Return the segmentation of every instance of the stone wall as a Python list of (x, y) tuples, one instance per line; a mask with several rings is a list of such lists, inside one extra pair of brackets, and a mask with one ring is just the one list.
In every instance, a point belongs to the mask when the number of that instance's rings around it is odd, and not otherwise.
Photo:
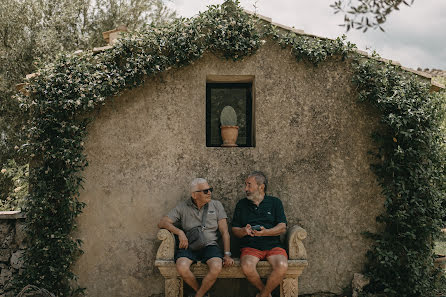
[[(263, 170), (269, 178), (269, 194), (279, 197), (283, 202), (289, 225), (299, 224), (308, 231), (308, 237), (304, 243), (307, 249), (309, 265), (299, 280), (300, 294), (321, 292), (342, 293), (343, 288), (350, 286), (354, 273), (361, 271), (370, 242), (361, 235), (362, 231), (374, 231), (378, 226), (374, 218), (383, 211), (383, 198), (375, 176), (370, 169), (372, 158), (367, 152), (375, 148), (370, 134), (379, 127), (379, 119), (372, 107), (357, 102), (357, 93), (351, 81), (352, 71), (349, 61), (329, 60), (316, 67), (303, 61), (297, 62), (291, 52), (268, 40), (265, 45), (254, 55), (237, 62), (221, 59), (209, 53), (191, 65), (177, 69), (172, 69), (146, 81), (143, 86), (123, 93), (95, 113), (95, 120), (90, 126), (85, 145), (89, 166), (83, 173), (85, 180), (80, 198), (87, 205), (79, 219), (78, 237), (83, 240), (84, 253), (79, 259), (74, 270), (79, 277), (80, 285), (86, 287), (87, 296), (156, 296), (164, 292), (164, 280), (154, 265), (155, 255), (160, 242), (156, 238), (158, 220), (181, 200), (189, 198), (188, 185), (193, 177), (205, 177), (214, 188), (213, 198), (221, 201), (227, 211), (230, 222), (236, 202), (244, 197), (243, 186), (246, 175), (253, 170)], [(254, 75), (255, 129), (255, 146), (242, 148), (206, 147), (206, 82), (209, 75)], [(243, 287), (236, 284), (219, 289), (219, 281), (212, 296), (240, 296), (240, 292), (227, 291)]]
[(26, 247), (24, 227), (24, 214), (18, 211), (0, 211), (0, 297), (10, 297), (15, 296), (11, 290), (12, 283), (11, 282), (14, 275), (19, 273), (23, 263), (21, 257), (23, 254)]

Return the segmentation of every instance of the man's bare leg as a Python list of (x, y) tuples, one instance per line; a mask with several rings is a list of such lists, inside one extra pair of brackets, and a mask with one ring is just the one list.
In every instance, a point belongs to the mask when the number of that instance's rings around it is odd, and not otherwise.
[(268, 278), (265, 286), (260, 292), (259, 297), (268, 297), (273, 290), (280, 284), (284, 277), (287, 271), (288, 266), (287, 257), (280, 255), (273, 255), (266, 258), (271, 265), (273, 270), (271, 274)]
[(256, 268), (257, 263), (259, 262), (259, 258), (256, 257), (251, 255), (246, 255), (241, 258), (241, 268), (246, 277), (248, 281), (256, 287), (259, 291), (263, 290), (264, 286), (263, 282), (261, 280)]
[(215, 282), (218, 276), (222, 269), (222, 259), (217, 257), (215, 257), (210, 259), (206, 262), (209, 268), (209, 271), (207, 275), (203, 278), (201, 286), (197, 291), (195, 297), (202, 297), (212, 286)]
[(190, 267), (193, 262), (193, 261), (185, 257), (181, 257), (177, 259), (176, 264), (176, 268), (178, 273), (189, 286), (196, 291), (198, 291), (199, 287), (199, 285), (195, 277), (191, 271), (190, 272)]

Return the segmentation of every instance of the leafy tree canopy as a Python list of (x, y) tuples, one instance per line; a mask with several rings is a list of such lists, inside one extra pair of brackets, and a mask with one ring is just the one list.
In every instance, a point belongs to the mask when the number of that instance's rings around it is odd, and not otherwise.
[[(167, 9), (162, 0), (61, 0), (57, 1), (49, 0), (11, 0), (0, 2), (0, 153), (0, 168), (9, 168), (11, 164), (21, 165), (26, 163), (28, 159), (23, 149), (24, 127), (28, 117), (20, 111), (20, 104), (14, 97), (16, 84), (23, 82), (25, 75), (33, 72), (41, 65), (53, 60), (59, 52), (70, 52), (80, 49), (88, 49), (105, 44), (101, 33), (110, 30), (120, 25), (125, 25), (132, 31), (140, 30), (145, 24), (158, 24), (167, 22), (175, 17), (175, 13)], [(0, 202), (5, 202), (9, 195), (14, 189), (11, 177), (0, 175)], [(14, 158), (18, 163), (9, 161)]]
[(330, 6), (334, 9), (335, 13), (344, 13), (344, 23), (340, 26), (345, 26), (347, 31), (354, 29), (362, 30), (365, 32), (370, 28), (384, 30), (382, 26), (386, 21), (389, 14), (396, 10), (399, 10), (402, 5), (411, 6), (415, 0), (337, 0)]

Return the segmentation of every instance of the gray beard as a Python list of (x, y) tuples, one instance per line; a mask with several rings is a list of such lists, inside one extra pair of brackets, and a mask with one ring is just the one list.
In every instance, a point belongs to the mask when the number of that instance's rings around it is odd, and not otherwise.
[(248, 199), (251, 201), (259, 201), (260, 199), (260, 193), (256, 192), (258, 193), (254, 193), (251, 195), (250, 196), (246, 195), (247, 196), (247, 200)]

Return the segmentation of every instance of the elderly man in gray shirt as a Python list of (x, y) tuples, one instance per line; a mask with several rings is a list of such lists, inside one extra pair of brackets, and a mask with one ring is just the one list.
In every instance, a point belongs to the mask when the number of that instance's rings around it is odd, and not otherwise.
[[(220, 201), (211, 200), (212, 189), (204, 178), (196, 178), (191, 183), (191, 198), (181, 202), (165, 216), (159, 222), (158, 227), (166, 229), (178, 236), (179, 242), (179, 247), (176, 252), (175, 257), (176, 267), (179, 274), (188, 285), (196, 291), (195, 297), (203, 297), (215, 282), (223, 266), (229, 266), (234, 263), (230, 251), (230, 238), (227, 225), (227, 215)], [(203, 231), (206, 243), (205, 247), (197, 251), (188, 250), (188, 240), (185, 234), (191, 229), (202, 224), (202, 219), (206, 204), (208, 204), (204, 231)], [(204, 277), (200, 286), (190, 269), (190, 265), (196, 261), (206, 262), (209, 268), (209, 273)], [(221, 232), (224, 248), (224, 256), (217, 242), (218, 236), (217, 231)], [(174, 225), (181, 226), (179, 229)]]

